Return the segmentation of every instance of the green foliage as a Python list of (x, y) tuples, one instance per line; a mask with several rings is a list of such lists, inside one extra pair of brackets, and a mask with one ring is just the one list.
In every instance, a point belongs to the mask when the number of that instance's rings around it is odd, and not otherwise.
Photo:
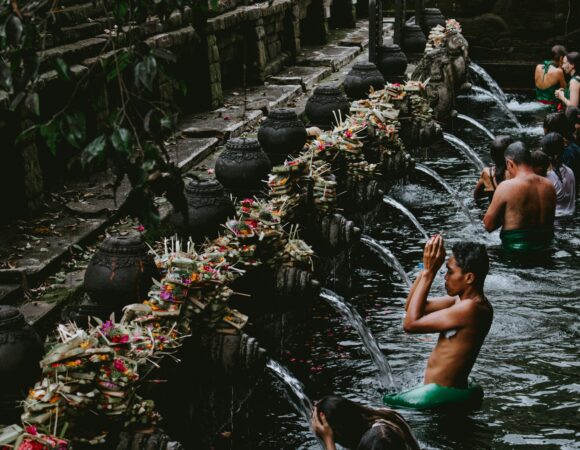
[[(176, 121), (176, 112), (172, 104), (164, 104), (155, 98), (156, 86), (161, 73), (164, 79), (172, 79), (172, 67), (178, 60), (169, 49), (151, 48), (142, 41), (144, 34), (139, 30), (154, 14), (164, 24), (174, 10), (188, 7), (200, 12), (200, 5), (208, 3), (197, 0), (93, 0), (93, 5), (102, 7), (102, 16), (108, 15), (116, 25), (100, 60), (100, 71), (92, 67), (90, 76), (74, 75), (68, 62), (62, 57), (55, 58), (51, 63), (70, 98), (61, 99), (64, 106), (43, 105), (36, 89), (46, 32), (58, 34), (59, 24), (54, 13), (49, 10), (54, 7), (53, 1), (35, 0), (0, 0), (0, 88), (10, 95), (10, 109), (15, 112), (27, 112), (29, 117), (38, 120), (34, 126), (23, 132), (21, 137), (36, 130), (54, 156), (62, 146), (77, 150), (76, 157), (85, 171), (108, 163), (116, 175), (116, 188), (126, 175), (135, 189), (132, 195), (135, 211), (146, 224), (159, 219), (152, 197), (165, 192), (172, 203), (179, 209), (184, 208), (183, 187), (179, 171), (171, 162), (163, 146), (163, 140), (171, 133)], [(87, 125), (95, 115), (83, 96), (97, 77), (101, 77), (107, 100), (103, 102), (106, 108), (107, 119), (96, 127)], [(184, 83), (174, 80), (176, 91), (184, 90)]]

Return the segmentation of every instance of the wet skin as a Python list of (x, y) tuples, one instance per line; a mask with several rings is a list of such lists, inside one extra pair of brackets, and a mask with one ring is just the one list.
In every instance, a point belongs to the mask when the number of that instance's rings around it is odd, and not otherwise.
[(551, 182), (546, 178), (536, 175), (530, 166), (523, 164), (516, 166), (513, 161), (507, 160), (507, 169), (510, 175), (510, 179), (503, 182), (497, 187), (492, 201), (483, 219), (485, 229), (490, 232), (502, 226), (504, 230), (513, 230), (540, 227), (553, 227), (556, 203), (556, 192)]
[[(433, 383), (448, 387), (465, 388), (468, 384), (468, 377), (491, 325), (493, 317), (493, 309), (476, 282), (475, 276), (472, 272), (464, 273), (453, 256), (447, 261), (447, 272), (445, 278), (445, 286), (449, 295), (445, 297), (426, 299), (436, 274), (445, 259), (445, 251), (442, 238), (437, 236), (430, 239), (425, 248), (424, 255), (424, 270), (419, 274), (412, 287), (408, 296), (406, 306), (407, 313), (403, 326), (404, 330), (409, 333), (440, 333), (437, 343), (428, 361), (424, 379), (424, 384)], [(454, 336), (446, 338), (443, 333), (452, 330), (458, 330)]]

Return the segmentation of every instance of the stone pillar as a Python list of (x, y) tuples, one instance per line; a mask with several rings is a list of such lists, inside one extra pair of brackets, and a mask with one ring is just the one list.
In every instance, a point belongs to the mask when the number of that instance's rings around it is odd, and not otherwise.
[(405, 0), (395, 0), (395, 12), (394, 35), (394, 43), (401, 46), (402, 36), (402, 31), (405, 20)]
[(382, 0), (369, 0), (369, 61), (375, 63), (376, 63), (378, 49), (383, 41), (383, 23)]
[(210, 102), (211, 108), (217, 108), (223, 105), (223, 97), (221, 72), (219, 51), (215, 34), (208, 34), (207, 39), (209, 72), (210, 86), (209, 85), (210, 93)]
[[(38, 155), (38, 149), (36, 143), (37, 132), (30, 132), (23, 136), (17, 145), (21, 155), (21, 159), (23, 166), (23, 187), (24, 201), (23, 207), (25, 215), (32, 215), (36, 213), (42, 205), (43, 199), (43, 177)], [(33, 125), (32, 121), (26, 117), (24, 112), (21, 112), (21, 119), (22, 129), (25, 130)]]
[(298, 3), (293, 4), (289, 13), (288, 12), (289, 22), (290, 22), (287, 31), (289, 35), (290, 48), (289, 49), (292, 54), (293, 61), (297, 55), (300, 51), (301, 47), (300, 36), (300, 7)]
[(415, 0), (415, 20), (416, 24), (420, 26), (423, 30), (424, 26), (424, 0)]
[(255, 35), (251, 36), (251, 39), (246, 39), (244, 45), (250, 46), (252, 41), (256, 41), (256, 62), (251, 62), (250, 57), (251, 53), (250, 48), (246, 48), (246, 61), (244, 63), (246, 66), (246, 74), (250, 65), (254, 65), (254, 75), (251, 80), (262, 84), (266, 79), (266, 67), (268, 60), (266, 52), (265, 39), (266, 34), (264, 26), (264, 19), (260, 17), (256, 20), (254, 30), (255, 28)]

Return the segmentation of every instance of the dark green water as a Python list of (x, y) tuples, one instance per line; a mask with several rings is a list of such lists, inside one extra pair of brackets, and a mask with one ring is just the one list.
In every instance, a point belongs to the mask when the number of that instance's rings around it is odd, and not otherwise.
[[(445, 236), (448, 250), (456, 240), (473, 240), (487, 244), (491, 258), (491, 269), (484, 289), (495, 309), (494, 322), (471, 376), (485, 388), (485, 398), (481, 409), (469, 415), (403, 411), (425, 449), (499, 449), (516, 448), (567, 449), (580, 448), (580, 325), (580, 220), (578, 216), (557, 230), (556, 248), (550, 257), (533, 265), (507, 260), (500, 250), (498, 233), (487, 234), (479, 224), (487, 205), (476, 205), (470, 198), (478, 173), (456, 150), (445, 147), (428, 152), (420, 161), (434, 169), (462, 195), (479, 225), (471, 226), (446, 193), (419, 175), (406, 185), (395, 188), (389, 194), (410, 209), (430, 233), (440, 232)], [(374, 406), (380, 406), (381, 395), (376, 378), (376, 371), (358, 337), (323, 301), (315, 306), (305, 327), (311, 331), (300, 343), (292, 343), (281, 361), (305, 384), (307, 393), (313, 400), (331, 392)], [(426, 361), (436, 341), (436, 335), (406, 335), (401, 327), (406, 286), (362, 246), (355, 256), (354, 289), (347, 296), (347, 301), (356, 307), (367, 322), (392, 366), (396, 380), (403, 389), (421, 383)], [(306, 424), (266, 380), (260, 388), (251, 415), (250, 431), (254, 444), (247, 448), (266, 449), (313, 449), (318, 447)], [(396, 211), (386, 208), (378, 224), (365, 232), (387, 245), (398, 256), (408, 273), (414, 275), (422, 256), (423, 240), (411, 224)], [(460, 111), (481, 121), (497, 135), (516, 132), (498, 110), (487, 103), (462, 100)], [(517, 115), (525, 126), (523, 139), (532, 147), (538, 143), (541, 131), (538, 127), (544, 113), (529, 111), (533, 106), (520, 105)], [(488, 162), (488, 137), (460, 122), (454, 133), (473, 147)], [(442, 274), (435, 284), (433, 294), (444, 293)]]

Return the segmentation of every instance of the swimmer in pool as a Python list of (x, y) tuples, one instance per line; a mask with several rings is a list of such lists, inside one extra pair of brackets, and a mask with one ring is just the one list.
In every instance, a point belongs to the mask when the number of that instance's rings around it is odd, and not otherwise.
[(422, 409), (470, 400), (473, 395), (481, 397), (482, 392), (478, 385), (469, 385), (468, 377), (491, 325), (493, 317), (493, 308), (484, 294), (484, 282), (489, 269), (489, 261), (485, 245), (467, 242), (461, 242), (454, 245), (453, 254), (447, 261), (447, 271), (445, 277), (445, 285), (448, 295), (440, 298), (427, 298), (435, 277), (446, 257), (443, 239), (439, 234), (427, 241), (424, 251), (424, 268), (418, 276), (410, 290), (406, 303), (406, 315), (403, 325), (405, 332), (422, 334), (439, 333), (438, 341), (428, 361), (423, 386), (402, 393), (385, 395), (384, 403), (394, 406), (404, 406)]

